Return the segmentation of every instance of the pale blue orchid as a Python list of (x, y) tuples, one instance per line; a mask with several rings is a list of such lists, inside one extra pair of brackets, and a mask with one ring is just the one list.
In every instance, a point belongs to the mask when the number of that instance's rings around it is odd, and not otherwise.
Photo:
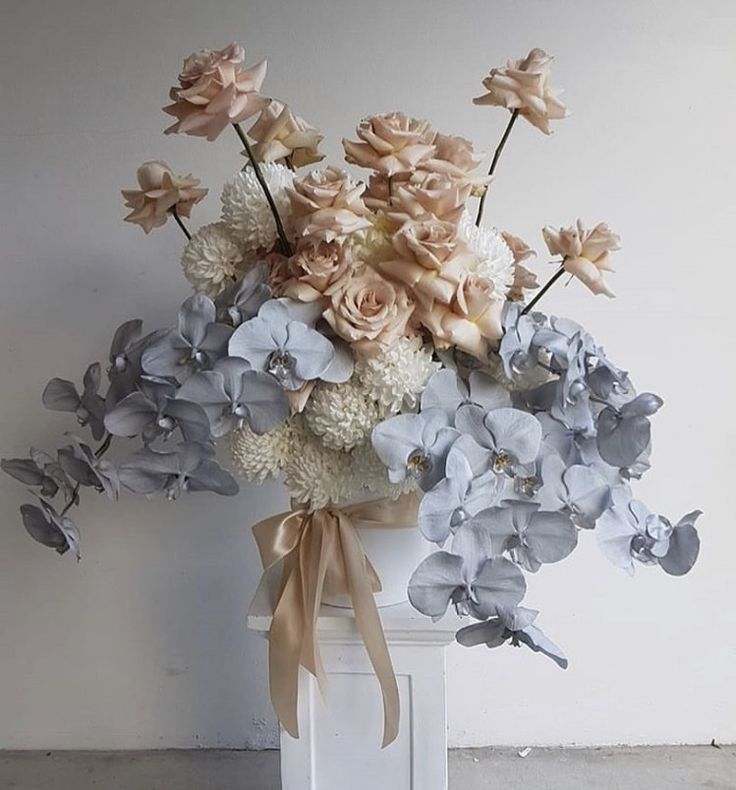
[(185, 301), (179, 310), (177, 326), (170, 329), (147, 346), (143, 352), (141, 361), (143, 370), (150, 375), (161, 377), (175, 377), (181, 382), (194, 372), (211, 368), (216, 361), (226, 355), (228, 342), (233, 328), (216, 322), (216, 308), (214, 302), (204, 294), (196, 293)]
[(526, 591), (526, 582), (522, 572), (510, 561), (501, 557), (487, 559), (476, 574), (469, 574), (461, 557), (445, 551), (438, 551), (428, 556), (417, 568), (410, 579), (408, 589), (409, 600), (419, 612), (436, 619), (442, 617), (452, 602), (460, 615), (472, 614), (475, 618), (484, 619), (504, 607), (515, 607), (522, 599)]
[(399, 414), (380, 423), (372, 431), (372, 443), (377, 455), (388, 469), (388, 478), (393, 483), (400, 483), (408, 476), (416, 479), (419, 486), (425, 491), (432, 489), (445, 475), (445, 463), (451, 447), (460, 435), (459, 431), (452, 427), (447, 414), (441, 409), (427, 409), (417, 414)]
[(562, 512), (540, 510), (540, 503), (516, 501), (505, 501), (501, 507), (494, 507), (480, 512), (467, 523), (474, 523), (486, 531), (490, 539), (494, 556), (508, 553), (512, 560), (531, 572), (537, 572), (542, 564), (558, 562), (568, 556), (577, 545), (578, 536), (577, 529), (567, 514)]
[(108, 431), (115, 436), (130, 437), (140, 434), (143, 440), (147, 444), (159, 438), (167, 439), (178, 427), (184, 440), (204, 442), (208, 441), (210, 436), (210, 424), (206, 413), (198, 403), (180, 399), (176, 387), (168, 381), (144, 376), (139, 383), (140, 390), (127, 395), (105, 415), (105, 425)]
[(421, 397), (421, 409), (438, 408), (444, 409), (452, 421), (458, 409), (465, 404), (473, 404), (487, 411), (511, 405), (511, 397), (508, 391), (497, 383), (488, 375), (480, 371), (471, 371), (467, 384), (455, 371), (443, 368), (432, 375)]
[(333, 343), (323, 334), (313, 329), (323, 310), (319, 303), (302, 303), (286, 298), (268, 300), (261, 307), (257, 316), (240, 325), (233, 334), (229, 344), (229, 356), (245, 359), (253, 370), (267, 373), (275, 377), (284, 389), (291, 391), (299, 390), (306, 382), (319, 379), (332, 383), (339, 383), (349, 380), (353, 370), (353, 360), (348, 350), (341, 343)]
[(536, 459), (541, 445), (542, 431), (540, 424), (534, 416), (518, 409), (503, 407), (486, 413), (480, 406), (470, 404), (460, 407), (455, 418), (455, 425), (462, 433), (470, 435), (486, 452), (489, 467), (497, 473), (513, 476), (518, 465), (528, 464)]
[(74, 413), (80, 426), (89, 426), (94, 439), (99, 440), (104, 436), (105, 432), (103, 421), (105, 410), (105, 400), (98, 394), (101, 381), (101, 364), (93, 363), (87, 369), (84, 375), (82, 393), (78, 392), (73, 382), (58, 378), (50, 379), (43, 392), (42, 397), (43, 406), (51, 410)]
[(613, 564), (625, 570), (631, 575), (634, 571), (633, 559), (645, 565), (659, 564), (666, 573), (677, 576), (686, 574), (693, 566), (698, 557), (700, 544), (698, 533), (694, 525), (702, 511), (697, 510), (685, 515), (674, 525), (665, 517), (652, 512), (641, 502), (632, 498), (629, 486), (622, 485), (612, 492), (613, 505), (601, 515), (596, 528), (596, 534), (601, 551)]
[(568, 466), (557, 454), (551, 453), (542, 460), (542, 476), (544, 488), (544, 499), (545, 505), (563, 509), (570, 517), (575, 526), (585, 529), (594, 529), (597, 520), (611, 504), (611, 486), (595, 468), (580, 464)]
[(147, 495), (164, 492), (168, 499), (176, 499), (182, 491), (211, 491), (217, 494), (231, 496), (238, 493), (239, 487), (232, 475), (221, 467), (214, 458), (215, 452), (213, 445), (195, 442), (184, 442), (179, 444), (176, 451), (162, 452), (146, 447), (132, 454), (117, 468), (121, 485), (133, 493)]
[(463, 447), (467, 448), (469, 436), (461, 436), (450, 449), (446, 459), (445, 472), (446, 476), (422, 497), (418, 514), (418, 522), (423, 534), (429, 541), (442, 545), (450, 535), (465, 521), (483, 509), (497, 503), (503, 488), (503, 480), (490, 469), (480, 470), (480, 474), (476, 476), (470, 461), (463, 451)]
[(468, 647), (484, 644), (490, 648), (497, 647), (507, 642), (514, 646), (525, 645), (535, 652), (539, 652), (550, 658), (563, 669), (568, 668), (568, 661), (563, 652), (534, 623), (538, 615), (538, 611), (521, 607), (511, 608), (499, 608), (495, 616), (485, 622), (473, 624), (462, 629), (455, 635), (459, 644)]
[(68, 516), (57, 513), (53, 506), (44, 500), (39, 498), (40, 506), (25, 504), (20, 507), (22, 521), (29, 535), (39, 543), (53, 549), (59, 554), (63, 554), (71, 549), (79, 560), (80, 554), (80, 537), (78, 529), (74, 523)]
[(224, 289), (215, 299), (218, 321), (231, 324), (236, 327), (256, 316), (262, 305), (271, 298), (271, 289), (266, 283), (268, 269), (264, 263), (259, 263), (245, 274), (242, 279), (233, 283)]
[(648, 418), (660, 409), (664, 401), (658, 396), (651, 393), (643, 393), (618, 408), (607, 406), (598, 414), (597, 429), (597, 444), (601, 457), (612, 466), (626, 468), (633, 466), (648, 449), (651, 439), (651, 424)]
[(177, 394), (177, 398), (198, 404), (207, 415), (213, 436), (220, 437), (245, 423), (257, 434), (264, 434), (286, 420), (289, 415), (289, 404), (283, 389), (276, 378), (266, 373), (250, 369), (249, 363), (237, 357), (228, 357), (217, 362), (211, 371), (204, 371), (194, 374), (182, 385)]

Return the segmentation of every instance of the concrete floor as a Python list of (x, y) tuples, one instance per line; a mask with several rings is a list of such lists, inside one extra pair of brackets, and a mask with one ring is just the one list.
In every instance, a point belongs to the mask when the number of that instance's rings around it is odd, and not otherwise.
[[(736, 790), (736, 746), (705, 747), (602, 748), (598, 749), (534, 749), (524, 758), (519, 757), (516, 750), (506, 749), (457, 750), (450, 753), (450, 790), (641, 790)], [(0, 752), (0, 789), (5, 790), (278, 790), (278, 752), (201, 751), (117, 752)]]

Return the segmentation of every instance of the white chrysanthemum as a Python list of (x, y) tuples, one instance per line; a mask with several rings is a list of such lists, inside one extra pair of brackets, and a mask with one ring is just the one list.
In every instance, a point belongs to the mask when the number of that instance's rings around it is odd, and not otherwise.
[(327, 447), (338, 450), (349, 450), (366, 439), (380, 418), (378, 405), (375, 400), (369, 398), (363, 388), (354, 379), (342, 384), (318, 383), (310, 396), (303, 413), (304, 420), (311, 431), (318, 436)]
[(263, 435), (257, 435), (246, 425), (232, 432), (230, 439), (230, 449), (235, 470), (239, 475), (248, 480), (262, 482), (268, 478), (277, 476), (290, 456), (293, 442), (293, 428), (288, 421)]
[(201, 226), (192, 236), (185, 247), (181, 260), (181, 264), (186, 278), (196, 291), (202, 292), (212, 297), (216, 296), (222, 289), (242, 272), (243, 262), (243, 252), (222, 221)]
[(293, 499), (301, 503), (308, 503), (312, 509), (324, 508), (330, 505), (344, 504), (350, 500), (353, 487), (350, 455), (346, 453), (326, 447), (319, 438), (295, 422), (295, 435), (289, 456), (284, 466), (285, 482)]
[(353, 479), (356, 485), (353, 495), (357, 498), (364, 492), (369, 492), (378, 497), (386, 497), (394, 500), (403, 494), (418, 490), (415, 478), (407, 477), (402, 483), (394, 484), (389, 481), (387, 469), (375, 452), (369, 440), (353, 449), (351, 453)]
[[(257, 180), (252, 166), (248, 166), (237, 174), (234, 179), (226, 183), (221, 196), (222, 208), (222, 218), (233, 235), (241, 245), (246, 253), (255, 253), (261, 250), (270, 250), (274, 245), (278, 237), (275, 221), (264, 192)], [(287, 167), (274, 163), (261, 163), (260, 168), (283, 223), (288, 230), (289, 222), (290, 200), (286, 189), (293, 185), (293, 174)]]
[(494, 299), (504, 300), (513, 283), (515, 270), (514, 257), (511, 249), (496, 230), (482, 227), (477, 227), (469, 213), (465, 211), (459, 223), (459, 234), (467, 243), (469, 247), (478, 257), (478, 263), (472, 267), (472, 273), (491, 281), (494, 285)]
[(403, 405), (413, 408), (431, 375), (440, 368), (440, 363), (433, 361), (431, 348), (423, 346), (420, 337), (402, 337), (378, 356), (361, 358), (356, 363), (356, 371), (354, 376), (370, 399), (377, 401), (384, 414), (392, 414), (398, 412)]

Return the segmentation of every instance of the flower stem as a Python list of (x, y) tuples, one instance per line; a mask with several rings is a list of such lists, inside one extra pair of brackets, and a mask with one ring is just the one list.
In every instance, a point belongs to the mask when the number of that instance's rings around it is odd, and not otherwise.
[(175, 206), (170, 209), (172, 215), (183, 232), (189, 241), (192, 237), (190, 232), (184, 223), (182, 219), (178, 213)]
[[(487, 175), (492, 176), (494, 173), (506, 143), (509, 137), (513, 127), (519, 114), (519, 109), (514, 109), (511, 114), (511, 117), (497, 146)], [(480, 227), (486, 199), (488, 192), (488, 185), (487, 185), (480, 199), (475, 225)]]
[(245, 149), (245, 151), (253, 167), (255, 175), (264, 193), (275, 222), (283, 254), (287, 256), (292, 256), (292, 251), (291, 246), (286, 235), (284, 227), (276, 205), (260, 168), (259, 164), (253, 154), (246, 135), (238, 123), (234, 123), (233, 126)]
[(555, 273), (545, 284), (535, 296), (529, 304), (525, 306), (520, 315), (524, 315), (531, 311), (531, 310), (548, 290), (561, 278), (565, 271), (564, 264), (564, 259), (563, 262)]

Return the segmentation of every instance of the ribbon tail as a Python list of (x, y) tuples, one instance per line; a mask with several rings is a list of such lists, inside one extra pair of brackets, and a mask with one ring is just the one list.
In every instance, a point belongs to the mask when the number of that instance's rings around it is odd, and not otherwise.
[(286, 731), (294, 738), (299, 738), (298, 713), (298, 694), (300, 661), (305, 627), (301, 597), (301, 573), (295, 551), (285, 559), (282, 591), (273, 614), (269, 637), (269, 667), (271, 700), (278, 718)]
[(303, 590), (304, 627), (301, 654), (301, 664), (317, 679), (321, 694), (326, 695), (327, 684), (318, 638), (318, 620), (326, 577), (330, 563), (334, 561), (335, 527), (326, 520), (315, 523), (314, 519), (319, 517), (315, 514), (303, 537), (300, 547), (300, 562)]
[(356, 626), (361, 636), (370, 660), (380, 685), (383, 700), (384, 724), (382, 748), (386, 747), (395, 740), (398, 734), (400, 711), (400, 702), (397, 682), (372, 590), (369, 576), (366, 572), (366, 560), (364, 550), (355, 528), (349, 518), (341, 514), (338, 518), (339, 522), (339, 531), (349, 588), (354, 610)]

